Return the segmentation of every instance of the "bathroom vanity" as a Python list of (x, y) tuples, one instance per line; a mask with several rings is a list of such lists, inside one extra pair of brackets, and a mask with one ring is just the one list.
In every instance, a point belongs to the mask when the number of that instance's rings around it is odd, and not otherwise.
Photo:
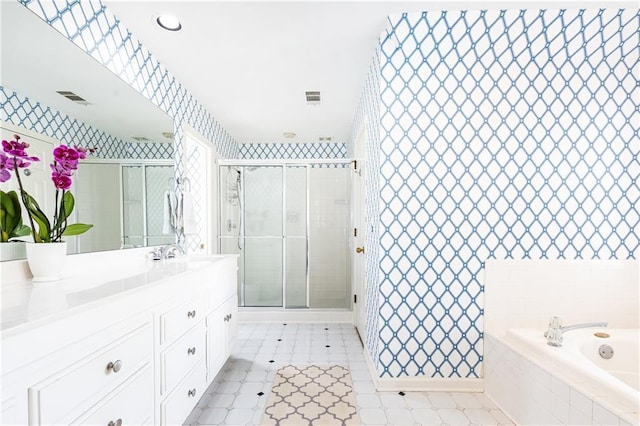
[(181, 425), (229, 356), (236, 335), (237, 301), (237, 256), (180, 257), (158, 261), (149, 260), (143, 252), (134, 250), (71, 256), (66, 261), (75, 265), (73, 274), (58, 282), (32, 284), (29, 280), (2, 283), (2, 321), (1, 424), (101, 424), (105, 425), (140, 424)]

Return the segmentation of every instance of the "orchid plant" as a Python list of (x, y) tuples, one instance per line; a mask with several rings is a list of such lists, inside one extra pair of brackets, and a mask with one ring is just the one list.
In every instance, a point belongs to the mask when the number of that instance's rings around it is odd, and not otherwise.
[[(63, 236), (71, 236), (83, 234), (94, 225), (80, 223), (68, 224), (68, 219), (72, 212), (75, 204), (75, 199), (70, 191), (73, 173), (78, 167), (79, 160), (85, 159), (87, 150), (78, 146), (72, 147), (62, 144), (53, 149), (54, 162), (50, 164), (51, 172), (51, 179), (55, 188), (55, 195), (53, 221), (50, 221), (35, 199), (25, 191), (19, 169), (26, 169), (34, 162), (41, 161), (37, 157), (29, 156), (25, 150), (30, 146), (27, 142), (21, 141), (19, 135), (14, 135), (15, 140), (2, 140), (2, 151), (0, 155), (0, 182), (7, 182), (11, 177), (11, 171), (15, 174), (19, 188), (21, 200), (26, 210), (30, 226), (30, 231), (35, 243), (61, 242)], [(9, 194), (3, 192), (3, 198), (9, 197)]]

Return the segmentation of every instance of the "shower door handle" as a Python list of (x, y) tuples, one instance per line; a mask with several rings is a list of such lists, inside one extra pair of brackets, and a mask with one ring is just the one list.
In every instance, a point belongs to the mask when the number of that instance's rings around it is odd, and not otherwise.
[(356, 253), (363, 253), (364, 251), (364, 247), (357, 247), (356, 249)]

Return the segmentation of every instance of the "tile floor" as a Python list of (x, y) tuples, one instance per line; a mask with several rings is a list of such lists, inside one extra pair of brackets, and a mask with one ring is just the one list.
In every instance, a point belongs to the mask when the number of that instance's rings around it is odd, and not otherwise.
[(509, 425), (513, 424), (507, 416), (499, 410), (491, 400), (482, 393), (406, 392), (404, 396), (396, 392), (376, 392), (365, 362), (362, 345), (352, 324), (292, 324), (240, 324), (238, 328), (238, 339), (232, 355), (185, 422), (189, 425), (259, 425), (261, 420), (275, 372), (283, 364), (331, 363), (349, 365), (359, 408), (359, 414), (363, 425), (481, 425)]

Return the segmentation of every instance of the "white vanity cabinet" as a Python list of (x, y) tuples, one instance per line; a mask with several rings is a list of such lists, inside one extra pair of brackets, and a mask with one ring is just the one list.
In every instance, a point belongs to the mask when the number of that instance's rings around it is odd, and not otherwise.
[[(98, 286), (94, 300), (69, 308), (63, 308), (34, 320), (24, 319), (15, 326), (5, 326), (5, 319), (17, 312), (15, 304), (11, 306), (3, 300), (1, 403), (0, 423), (25, 425), (50, 424), (100, 424), (113, 426), (135, 424), (182, 424), (230, 354), (230, 347), (235, 337), (237, 256), (220, 256), (209, 262), (199, 260), (197, 266), (178, 271), (175, 265), (165, 266), (170, 273), (159, 279), (163, 270), (155, 270), (151, 281), (132, 289), (125, 289), (125, 281), (113, 285), (119, 289), (112, 292), (109, 286)], [(67, 301), (90, 299), (86, 289), (65, 294)]]

